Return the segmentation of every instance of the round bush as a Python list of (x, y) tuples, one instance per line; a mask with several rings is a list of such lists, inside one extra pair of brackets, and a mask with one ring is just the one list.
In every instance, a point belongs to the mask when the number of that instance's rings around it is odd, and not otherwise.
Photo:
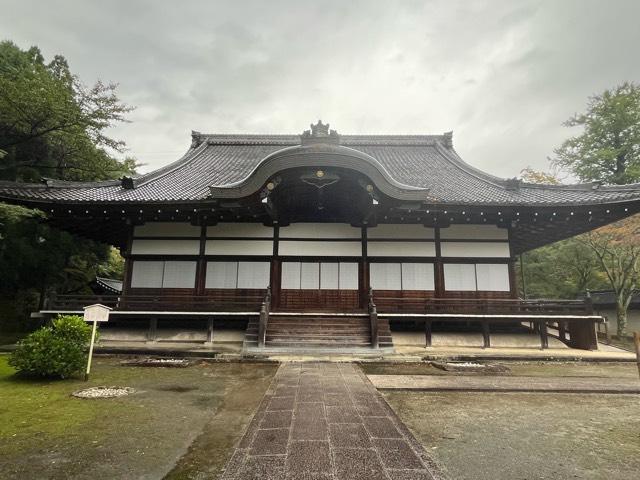
[(91, 336), (91, 327), (79, 316), (68, 315), (60, 316), (53, 321), (51, 326), (44, 327), (32, 333), (18, 343), (17, 347), (10, 357), (9, 364), (24, 374), (38, 376), (67, 378), (81, 371), (86, 365), (88, 347)]

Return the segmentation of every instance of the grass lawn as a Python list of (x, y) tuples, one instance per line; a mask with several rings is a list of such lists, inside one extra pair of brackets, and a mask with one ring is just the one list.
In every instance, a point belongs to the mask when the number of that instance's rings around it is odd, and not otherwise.
[[(228, 363), (201, 363), (185, 368), (149, 368), (120, 366), (120, 359), (99, 357), (95, 359), (91, 380), (39, 380), (19, 378), (7, 364), (8, 356), (0, 354), (0, 479), (49, 478), (198, 478), (205, 474), (209, 478), (216, 478), (237, 440), (242, 434), (277, 368), (276, 364)], [(73, 391), (93, 385), (113, 385), (134, 387), (137, 393), (117, 399), (87, 400), (70, 397)]]

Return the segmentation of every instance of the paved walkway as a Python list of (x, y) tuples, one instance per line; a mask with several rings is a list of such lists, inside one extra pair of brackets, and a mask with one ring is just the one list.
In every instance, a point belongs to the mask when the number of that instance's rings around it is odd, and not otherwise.
[(358, 368), (351, 364), (319, 363), (286, 363), (281, 365), (255, 416), (226, 466), (224, 480), (272, 479), (293, 480), (301, 479), (364, 480), (431, 480), (443, 478), (436, 466), (416, 440)]
[(635, 394), (640, 393), (640, 380), (632, 378), (588, 377), (551, 377), (511, 376), (423, 375), (369, 375), (368, 378), (376, 388), (391, 390), (449, 391), (543, 392), (590, 393), (620, 393)]

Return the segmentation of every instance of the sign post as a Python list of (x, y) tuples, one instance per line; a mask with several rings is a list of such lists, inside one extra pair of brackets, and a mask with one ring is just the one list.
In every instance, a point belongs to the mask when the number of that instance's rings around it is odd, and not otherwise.
[(89, 351), (86, 371), (84, 380), (87, 381), (89, 378), (93, 351), (98, 322), (107, 322), (109, 317), (109, 313), (112, 309), (101, 304), (96, 304), (84, 307), (84, 320), (88, 322), (93, 322), (92, 332)]
[(640, 375), (640, 332), (635, 331), (637, 332), (634, 332), (634, 342), (636, 354), (636, 359), (639, 373)]

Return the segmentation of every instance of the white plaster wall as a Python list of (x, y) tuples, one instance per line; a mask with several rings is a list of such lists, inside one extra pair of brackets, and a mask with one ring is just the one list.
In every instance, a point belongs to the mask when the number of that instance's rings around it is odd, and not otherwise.
[(143, 225), (135, 226), (134, 231), (134, 237), (147, 236), (151, 237), (155, 236), (182, 237), (200, 237), (200, 227), (192, 225), (188, 223), (160, 222), (148, 222)]
[(279, 255), (284, 256), (361, 256), (362, 252), (361, 243), (356, 241), (349, 242), (331, 241), (281, 241), (279, 243)]
[(361, 238), (361, 229), (347, 224), (335, 223), (295, 223), (285, 227), (281, 227), (279, 231), (280, 238)]
[(207, 237), (235, 237), (258, 238), (273, 238), (273, 227), (268, 227), (261, 224), (253, 223), (219, 223), (221, 224), (207, 227)]
[(446, 228), (441, 228), (440, 233), (440, 239), (465, 239), (508, 240), (508, 230), (504, 228), (499, 228), (494, 225), (460, 225), (456, 224)]
[(436, 254), (434, 242), (367, 242), (367, 253), (369, 257), (379, 257), (383, 256), (400, 257), (432, 257)]
[(149, 240), (133, 239), (131, 253), (138, 255), (199, 255), (199, 240)]
[(367, 239), (435, 239), (434, 229), (415, 224), (379, 224), (375, 227), (371, 227), (367, 229)]
[(510, 257), (510, 253), (509, 244), (506, 242), (494, 242), (479, 243), (467, 242), (441, 242), (441, 252), (443, 257), (495, 257), (506, 258)]
[(271, 256), (273, 253), (273, 242), (270, 240), (207, 240), (205, 247), (205, 255), (252, 255)]

